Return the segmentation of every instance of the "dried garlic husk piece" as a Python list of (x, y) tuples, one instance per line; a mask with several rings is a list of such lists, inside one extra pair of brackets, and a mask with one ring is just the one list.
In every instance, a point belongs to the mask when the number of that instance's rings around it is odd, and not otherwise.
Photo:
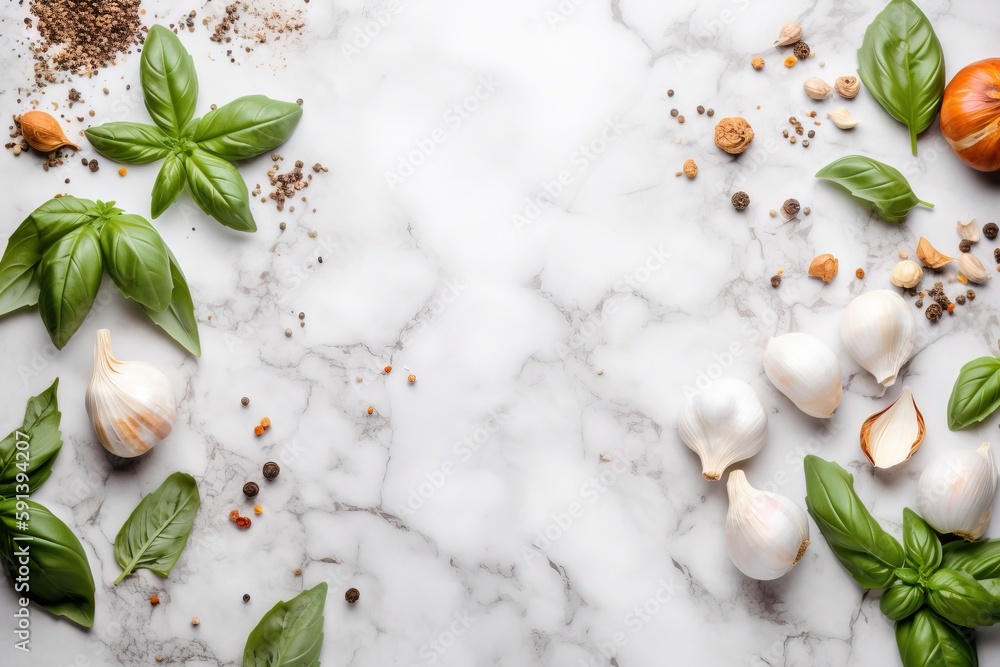
[(829, 282), (837, 275), (839, 267), (839, 262), (832, 254), (826, 253), (818, 256), (813, 259), (808, 270), (808, 275), (819, 278), (825, 282)]
[(897, 263), (891, 273), (890, 279), (893, 284), (902, 288), (912, 288), (919, 284), (923, 276), (923, 271), (919, 264), (910, 260), (905, 260)]
[(834, 88), (841, 97), (848, 99), (852, 99), (859, 93), (860, 87), (860, 82), (857, 76), (840, 76), (835, 81)]
[(851, 129), (858, 125), (860, 121), (856, 120), (846, 108), (840, 107), (828, 112), (827, 117), (840, 129)]
[(822, 79), (818, 77), (811, 77), (804, 82), (804, 90), (809, 97), (815, 100), (823, 100), (831, 94), (833, 88)]
[(63, 146), (71, 146), (77, 151), (82, 150), (80, 146), (69, 141), (57, 120), (51, 115), (41, 111), (29, 111), (16, 118), (21, 127), (23, 137), (32, 148), (44, 153), (50, 153)]
[(908, 387), (904, 387), (899, 397), (887, 408), (869, 417), (861, 427), (860, 440), (862, 451), (874, 467), (884, 469), (892, 467), (907, 460), (917, 451), (926, 433), (924, 420)]
[(916, 255), (925, 266), (936, 269), (942, 267), (948, 263), (955, 260), (955, 258), (943, 254), (933, 247), (929, 241), (924, 237), (920, 237), (916, 250)]
[(981, 283), (993, 277), (986, 269), (979, 259), (970, 253), (962, 253), (958, 260), (960, 273), (966, 277), (969, 281), (976, 283)]
[(980, 232), (978, 223), (975, 218), (971, 216), (965, 220), (959, 220), (956, 224), (956, 229), (960, 237), (973, 243), (980, 241)]
[(792, 44), (801, 40), (802, 34), (802, 29), (799, 23), (793, 21), (787, 23), (782, 27), (778, 37), (774, 42), (775, 46), (786, 46)]

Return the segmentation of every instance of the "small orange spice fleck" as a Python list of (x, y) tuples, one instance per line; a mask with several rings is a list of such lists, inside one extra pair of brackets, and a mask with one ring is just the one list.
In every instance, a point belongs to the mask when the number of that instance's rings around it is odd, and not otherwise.
[(865, 275), (865, 271), (861, 268), (858, 268), (855, 273), (856, 277), (859, 279), (863, 279)]
[(260, 421), (260, 424), (265, 430), (270, 428), (271, 424), (271, 420), (267, 417), (263, 417)]
[(158, 596), (154, 594), (150, 597), (150, 601), (151, 605), (155, 606), (159, 604), (160, 601)]
[(367, 409), (367, 413), (368, 415), (372, 415), (374, 411), (374, 408), (371, 406), (370, 405)]
[(392, 367), (391, 365), (387, 365), (386, 367), (385, 365), (384, 372), (387, 374), (391, 372), (392, 371)]
[(255, 515), (259, 515), (263, 513), (264, 509), (261, 505), (255, 505), (253, 509)]
[(790, 55), (784, 59), (783, 64), (789, 68), (794, 66), (798, 62), (798, 58), (793, 55)]
[(259, 424), (254, 427), (254, 431), (255, 435), (259, 436), (263, 435), (263, 434), (265, 430), (263, 426), (264, 425)]
[(416, 379), (416, 377), (414, 374), (410, 374), (407, 379), (410, 384), (415, 383)]
[(957, 277), (957, 280), (964, 284), (968, 284), (968, 280), (965, 276), (961, 274), (957, 274), (956, 279)]
[(955, 304), (953, 303), (949, 303), (947, 307), (947, 311), (949, 314), (953, 314), (955, 308)]
[(237, 521), (239, 517), (239, 509), (235, 509), (230, 512), (229, 517), (231, 521)]
[(765, 63), (763, 58), (758, 56), (751, 59), (751, 65), (754, 69), (759, 70), (763, 68)]
[(125, 167), (121, 167), (118, 171), (119, 176), (123, 177), (127, 175), (127, 170)]

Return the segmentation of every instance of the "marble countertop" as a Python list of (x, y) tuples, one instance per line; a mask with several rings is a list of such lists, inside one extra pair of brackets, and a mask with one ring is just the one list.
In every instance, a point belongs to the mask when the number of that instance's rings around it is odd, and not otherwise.
[[(917, 353), (885, 397), (843, 350), (837, 332), (842, 309), (856, 294), (886, 286), (899, 249), (912, 252), (921, 234), (946, 251), (957, 247), (956, 219), (995, 215), (996, 181), (963, 167), (932, 125), (912, 157), (905, 128), (888, 117), (865, 90), (847, 105), (862, 124), (845, 133), (824, 118), (837, 101), (811, 102), (801, 91), (806, 77), (855, 74), (857, 45), (882, 3), (869, 0), (777, 3), (746, 0), (517, 0), (502, 3), (290, 0), (258, 4), (303, 15), (303, 31), (230, 57), (202, 23), (180, 36), (196, 60), (202, 91), (199, 109), (253, 92), (304, 103), (305, 116), (281, 156), (325, 165), (294, 212), (255, 201), (256, 235), (225, 230), (184, 199), (155, 223), (188, 274), (204, 351), (196, 361), (133, 311), (107, 279), (95, 313), (61, 352), (52, 348), (35, 311), (0, 320), (3, 433), (19, 424), (24, 402), (59, 376), (64, 447), (51, 481), (35, 495), (80, 535), (97, 582), (97, 618), (90, 632), (37, 611), (30, 657), (11, 650), (13, 592), (0, 586), (0, 661), (5, 665), (152, 665), (238, 665), (248, 633), (272, 605), (322, 581), (329, 583), (322, 665), (825, 666), (899, 665), (891, 624), (843, 571), (813, 525), (813, 544), (790, 574), (771, 583), (748, 580), (731, 565), (724, 548), (725, 487), (702, 480), (698, 461), (675, 434), (685, 389), (721, 375), (746, 380), (762, 395), (771, 423), (764, 451), (742, 466), (751, 481), (803, 502), (802, 456), (814, 452), (847, 466), (877, 519), (898, 535), (903, 507), (914, 504), (917, 475), (935, 453), (992, 439), (998, 419), (960, 433), (947, 430), (944, 408), (957, 368), (974, 356), (995, 353), (1000, 331), (997, 285), (983, 285), (975, 302), (933, 327), (919, 313)], [(117, 356), (154, 362), (176, 383), (180, 413), (172, 436), (139, 461), (114, 464), (96, 440), (83, 408), (96, 329), (110, 328)], [(177, 469), (196, 476), (203, 499), (191, 540), (168, 580), (142, 569), (115, 588), (114, 536), (139, 499)], [(75, 158), (45, 173), (39, 157), (0, 155), (5, 194), (4, 239), (28, 212), (57, 192), (116, 201), (126, 210), (147, 215), (155, 166), (131, 166), (123, 179), (108, 160), (92, 174)], [(769, 384), (759, 361), (768, 337), (791, 331), (811, 332), (838, 350), (845, 369), (844, 404), (827, 423), (805, 417)], [(934, 210), (916, 209), (902, 226), (888, 224), (812, 174), (837, 157), (857, 151), (896, 165)], [(873, 475), (857, 444), (863, 418), (887, 405), (903, 384), (911, 387), (928, 425), (923, 449), (900, 468)], [(922, 0), (946, 51), (948, 73), (994, 52), (1000, 16), (987, 1)], [(147, 120), (137, 88), (138, 56), (132, 55), (93, 76), (44, 89), (42, 108), (77, 86), (96, 115), (70, 128), (111, 120)], [(0, 11), (8, 64), (0, 74), (0, 101), (7, 116), (26, 110), (17, 89), (32, 79), (24, 48), (26, 6), (8, 2)], [(713, 146), (715, 119), (745, 115), (758, 137), (738, 161)], [(787, 20), (799, 20), (816, 55), (788, 70), (770, 43)], [(812, 110), (821, 122), (808, 149), (781, 138), (789, 118)], [(263, 512), (245, 532), (228, 522), (230, 509), (250, 510), (241, 485), (260, 481)], [(804, 275), (810, 258), (826, 251), (839, 257), (841, 272), (829, 285)], [(981, 664), (1000, 663), (1000, 632), (979, 633)], [(789, 223), (767, 214), (792, 196), (812, 211)], [(249, 185), (266, 184), (269, 157), (239, 165)], [(220, 0), (169, 8), (167, 20), (195, 8), (200, 18), (220, 15)], [(751, 194), (751, 208), (736, 213), (728, 199), (739, 188)], [(278, 480), (264, 485), (259, 470), (270, 459), (282, 465)], [(699, 162), (698, 178), (675, 177), (687, 157)], [(169, 4), (150, 2), (143, 20), (154, 23)], [(252, 427), (265, 414), (274, 426), (259, 439)], [(357, 605), (343, 601), (349, 587), (361, 590)], [(768, 61), (759, 73), (748, 66), (753, 54)], [(768, 279), (784, 269), (780, 289)]]

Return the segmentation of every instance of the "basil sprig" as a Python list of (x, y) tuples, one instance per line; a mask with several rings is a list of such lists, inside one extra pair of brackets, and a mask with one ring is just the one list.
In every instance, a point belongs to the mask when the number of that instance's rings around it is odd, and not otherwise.
[(829, 164), (816, 173), (816, 177), (834, 182), (848, 190), (854, 197), (871, 203), (882, 218), (888, 222), (901, 223), (913, 208), (919, 204), (932, 209), (934, 205), (918, 198), (901, 172), (889, 165), (870, 158), (858, 155), (848, 155)]
[(324, 609), (328, 585), (324, 582), (304, 591), (290, 601), (278, 602), (261, 620), (248, 637), (243, 656), (243, 667), (318, 667), (323, 638)]
[(942, 47), (928, 19), (912, 0), (891, 0), (886, 7), (866, 30), (861, 47), (858, 52), (860, 76), (866, 88), (886, 111), (909, 129), (912, 154), (917, 155), (917, 135), (928, 128), (940, 108), (945, 86), (945, 69)]
[[(18, 596), (25, 597), (54, 614), (63, 616), (85, 627), (92, 627), (95, 611), (95, 585), (87, 557), (79, 540), (69, 528), (49, 510), (36, 502), (18, 497), (30, 495), (48, 478), (62, 445), (57, 397), (58, 378), (48, 389), (28, 400), (22, 427), (0, 441), (0, 563), (8, 574)], [(22, 567), (27, 567), (27, 574), (22, 576)]]
[[(149, 31), (140, 61), (140, 78), (145, 106), (155, 125), (127, 122), (114, 122), (87, 129), (84, 133), (97, 151), (117, 162), (140, 164), (163, 160), (151, 194), (151, 216), (156, 219), (187, 189), (195, 203), (206, 213), (224, 225), (240, 231), (253, 232), (256, 227), (249, 205), (249, 194), (246, 184), (231, 162), (252, 158), (273, 149), (288, 139), (302, 116), (302, 107), (297, 104), (274, 100), (262, 95), (244, 96), (210, 111), (199, 119), (194, 118), (198, 95), (198, 81), (192, 58), (173, 31), (155, 24)], [(4, 295), (0, 291), (0, 305)]]
[(14, 232), (0, 261), (0, 317), (22, 307), (38, 305), (42, 320), (54, 345), (61, 350), (90, 313), (101, 285), (103, 275), (106, 271), (124, 296), (137, 302), (152, 320), (195, 356), (200, 356), (200, 344), (190, 291), (176, 260), (154, 227), (141, 216), (125, 213), (112, 202), (91, 201), (66, 195), (46, 202), (33, 211)]
[(951, 392), (947, 408), (949, 428), (953, 430), (962, 429), (980, 422), (995, 412), (1000, 406), (1000, 357), (987, 357), (976, 358), (965, 364), (961, 369)]

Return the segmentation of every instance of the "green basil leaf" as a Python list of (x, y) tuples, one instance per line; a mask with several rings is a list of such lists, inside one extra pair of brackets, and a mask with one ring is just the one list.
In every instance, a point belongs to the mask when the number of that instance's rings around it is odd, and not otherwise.
[(261, 620), (249, 635), (243, 657), (243, 667), (319, 667), (319, 656), (323, 639), (324, 609), (328, 585), (324, 582), (304, 591), (290, 601), (277, 603)]
[(176, 35), (164, 26), (154, 25), (150, 29), (146, 37), (140, 62), (140, 77), (145, 105), (149, 114), (159, 128), (171, 136), (179, 138), (182, 130), (193, 117), (198, 97), (198, 80), (192, 59)]
[(143, 164), (162, 159), (170, 153), (170, 149), (166, 142), (168, 137), (159, 127), (135, 122), (111, 122), (84, 130), (85, 136), (99, 153), (115, 161), (130, 164)]
[(46, 250), (56, 241), (75, 229), (79, 227), (94, 221), (99, 215), (98, 208), (95, 202), (67, 195), (51, 199), (34, 210), (30, 216), (33, 220), (37, 231), (42, 251)]
[(22, 425), (19, 429), (12, 432), (0, 442), (0, 497), (12, 498), (17, 495), (34, 493), (51, 474), (52, 467), (62, 447), (60, 424), (61, 414), (58, 409), (57, 397), (58, 377), (47, 390), (28, 400)]
[(965, 364), (961, 369), (953, 387), (947, 407), (949, 428), (954, 431), (979, 423), (1000, 408), (1000, 357), (987, 357), (976, 358)]
[(955, 541), (945, 544), (942, 550), (942, 558), (941, 567), (967, 572), (978, 580), (1000, 578), (1000, 539), (989, 539), (976, 542)]
[(192, 139), (204, 150), (230, 161), (247, 159), (271, 150), (287, 140), (297, 125), (302, 115), (302, 107), (298, 104), (274, 100), (262, 95), (254, 95), (239, 98), (207, 113), (200, 121)]
[(916, 136), (928, 128), (939, 110), (945, 87), (945, 68), (942, 48), (930, 22), (920, 9), (910, 0), (892, 0), (866, 30), (861, 47), (858, 52), (860, 77), (870, 93), (889, 114), (909, 129), (912, 153), (917, 154)]
[(927, 581), (927, 604), (941, 617), (961, 626), (968, 627), (988, 626), (1000, 621), (1000, 601), (969, 574), (961, 571), (942, 568), (932, 574)]
[(146, 219), (134, 214), (121, 214), (106, 221), (101, 232), (100, 238), (105, 265), (109, 274), (123, 295), (156, 312), (162, 311), (169, 305), (173, 286), (167, 248), (159, 234)]
[(920, 579), (920, 573), (912, 568), (899, 568), (894, 571), (895, 576), (903, 582), (909, 584), (914, 585), (918, 583)]
[[(95, 611), (95, 585), (87, 557), (79, 540), (69, 528), (46, 508), (30, 500), (9, 499), (0, 501), (0, 556), (17, 593), (25, 596), (55, 615), (61, 615), (84, 627), (92, 627)], [(22, 568), (26, 568), (27, 576), (22, 575)], [(28, 589), (23, 588), (26, 580)]]
[(831, 181), (845, 187), (854, 197), (872, 203), (879, 215), (888, 222), (901, 223), (912, 209), (919, 204), (933, 209), (933, 205), (917, 198), (906, 179), (897, 169), (873, 159), (857, 155), (848, 155), (829, 164), (816, 173), (816, 177)]
[(236, 230), (249, 232), (256, 231), (256, 226), (249, 208), (249, 192), (243, 179), (233, 165), (227, 161), (197, 148), (189, 155), (185, 157), (185, 168), (189, 190), (193, 199), (203, 211), (223, 224)]
[(99, 237), (94, 228), (88, 225), (75, 229), (52, 245), (42, 257), (40, 271), (41, 292), (39, 298), (40, 315), (53, 343), (58, 349), (62, 349), (79, 327), (90, 310), (100, 288), (103, 270)]
[(143, 309), (153, 322), (159, 326), (175, 340), (196, 357), (200, 357), (201, 352), (199, 335), (194, 313), (193, 301), (185, 277), (172, 253), (168, 250), (173, 287), (170, 302), (167, 308), (159, 312), (155, 312), (143, 306)]
[(37, 269), (42, 253), (34, 221), (30, 216), (12, 233), (0, 262), (0, 316), (7, 314), (21, 308), (37, 304), (40, 290), (40, 284)]
[(923, 588), (903, 583), (894, 585), (887, 589), (880, 600), (880, 608), (883, 614), (891, 620), (896, 621), (902, 620), (917, 612), (923, 604), (925, 599), (925, 592)]
[(975, 644), (967, 638), (958, 627), (938, 617), (931, 611), (925, 608), (910, 617), (896, 623), (895, 632), (900, 657), (904, 667), (977, 667), (979, 663)]
[(930, 574), (941, 564), (942, 556), (942, 545), (936, 533), (921, 517), (908, 508), (904, 508), (903, 533), (904, 547), (908, 561), (913, 563), (923, 574)]
[(186, 182), (186, 177), (183, 159), (178, 155), (171, 153), (165, 159), (157, 176), (152, 189), (151, 215), (154, 220), (175, 202), (183, 190)]
[(145, 568), (164, 578), (168, 576), (186, 545), (200, 501), (200, 496), (194, 478), (189, 474), (177, 472), (169, 476), (158, 489), (144, 497), (117, 534), (115, 542), (115, 559), (124, 570), (114, 582), (115, 586), (136, 568)]
[(852, 476), (836, 463), (829, 462), (809, 454), (804, 460), (807, 493), (806, 502), (808, 510), (841, 563), (863, 588), (886, 588), (896, 580), (895, 570), (905, 565), (904, 552), (898, 541), (882, 529), (854, 492)]

